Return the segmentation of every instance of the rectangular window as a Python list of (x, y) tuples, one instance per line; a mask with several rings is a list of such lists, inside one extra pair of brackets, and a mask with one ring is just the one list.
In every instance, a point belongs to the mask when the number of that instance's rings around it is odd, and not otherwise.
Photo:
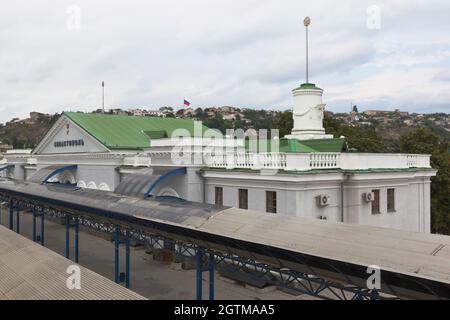
[(239, 199), (239, 208), (242, 209), (248, 209), (248, 190), (246, 189), (239, 189), (238, 193)]
[(215, 187), (215, 205), (219, 207), (222, 207), (223, 205), (223, 188), (221, 187)]
[(387, 211), (390, 212), (395, 212), (395, 189), (388, 189), (387, 192)]
[(374, 201), (372, 203), (372, 214), (380, 214), (380, 190), (372, 190), (372, 191), (374, 194)]
[(266, 212), (271, 213), (277, 213), (277, 196), (276, 192), (272, 191), (266, 191)]

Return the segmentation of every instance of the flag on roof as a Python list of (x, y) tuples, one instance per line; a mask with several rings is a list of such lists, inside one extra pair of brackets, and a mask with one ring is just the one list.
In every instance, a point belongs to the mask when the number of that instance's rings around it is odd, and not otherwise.
[(184, 101), (184, 106), (189, 107), (191, 104), (189, 101), (185, 100)]

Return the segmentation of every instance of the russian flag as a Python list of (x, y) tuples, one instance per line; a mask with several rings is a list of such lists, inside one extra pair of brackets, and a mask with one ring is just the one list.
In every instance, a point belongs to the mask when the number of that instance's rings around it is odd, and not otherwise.
[(191, 104), (189, 101), (185, 100), (184, 101), (184, 106), (189, 107)]

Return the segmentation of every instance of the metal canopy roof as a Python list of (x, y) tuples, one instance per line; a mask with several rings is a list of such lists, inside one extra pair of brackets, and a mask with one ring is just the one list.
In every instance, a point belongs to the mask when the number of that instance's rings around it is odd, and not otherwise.
[(142, 169), (134, 173), (126, 175), (116, 188), (114, 192), (118, 194), (129, 196), (138, 197), (148, 197), (151, 193), (157, 186), (161, 182), (175, 175), (182, 174), (186, 174), (186, 168), (182, 167), (177, 168), (169, 167), (154, 167), (150, 168)]
[(53, 165), (40, 169), (33, 174), (28, 180), (28, 181), (38, 183), (46, 183), (53, 177), (65, 171), (75, 170), (77, 169), (77, 165)]
[(181, 168), (172, 169), (159, 176), (159, 178), (151, 184), (149, 188), (146, 192), (144, 196), (147, 197), (152, 196), (152, 192), (161, 182), (174, 176), (185, 174), (186, 174), (187, 170), (186, 167), (179, 167)]
[(167, 236), (175, 240), (186, 241), (210, 248), (244, 257), (249, 257), (265, 263), (327, 278), (340, 279), (345, 282), (347, 277), (365, 287), (368, 266), (377, 265), (381, 268), (381, 275), (384, 288), (395, 288), (407, 296), (417, 296), (417, 292), (427, 295), (432, 292), (441, 297), (450, 298), (450, 237), (365, 226), (326, 222), (282, 215), (271, 215), (259, 212), (226, 208), (219, 209), (210, 205), (187, 202), (183, 203), (140, 199), (107, 192), (75, 189), (71, 190), (63, 190), (59, 187), (31, 184), (0, 183), (0, 195), (41, 203), (76, 214), (89, 215), (125, 226)]
[(2, 164), (4, 165), (0, 165), (0, 171), (6, 170), (6, 169), (14, 167), (14, 165), (12, 164)]
[(68, 290), (66, 282), (70, 275), (66, 272), (68, 267), (74, 265), (73, 262), (54, 252), (23, 237), (0, 225), (0, 300), (82, 300), (86, 299), (105, 300), (143, 300), (143, 297), (86, 268), (80, 266), (81, 276), (81, 290)]

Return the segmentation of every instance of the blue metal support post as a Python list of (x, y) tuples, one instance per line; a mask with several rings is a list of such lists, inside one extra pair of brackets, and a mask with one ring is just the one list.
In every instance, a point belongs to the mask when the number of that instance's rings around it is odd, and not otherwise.
[(19, 235), (20, 233), (20, 203), (18, 202), (16, 202), (16, 207), (17, 211), (16, 216), (16, 231)]
[(119, 254), (120, 236), (120, 230), (118, 226), (116, 226), (115, 231), (115, 281), (116, 283), (120, 283), (119, 272), (119, 260), (120, 256)]
[(75, 230), (75, 260), (74, 260), (77, 264), (79, 261), (79, 226), (78, 221), (75, 217), (75, 222), (71, 223), (72, 218), (70, 215), (66, 215), (66, 258), (70, 259), (70, 228), (74, 228)]
[(75, 262), (78, 263), (79, 261), (79, 226), (78, 219), (77, 219), (74, 226), (75, 230)]
[(32, 238), (33, 242), (36, 242), (36, 208), (37, 207), (33, 206), (32, 211)]
[(210, 301), (213, 301), (215, 299), (214, 294), (215, 290), (214, 285), (215, 262), (215, 258), (214, 254), (210, 253), (209, 258), (209, 297)]
[(66, 258), (69, 259), (70, 259), (70, 224), (70, 216), (68, 215), (66, 215), (66, 250)]
[(130, 288), (130, 239), (129, 230), (127, 230), (126, 233), (126, 238), (125, 242), (126, 248), (126, 258), (125, 277), (125, 284), (126, 288)]
[(41, 214), (40, 212), (41, 218), (41, 230), (40, 241), (42, 246), (44, 246), (44, 223), (45, 209), (43, 208), (41, 208)]
[[(125, 230), (125, 240), (121, 241), (121, 236), (120, 227), (116, 225), (115, 232), (115, 283), (125, 283), (125, 288), (130, 288), (130, 237), (129, 230)], [(120, 243), (125, 243), (125, 272), (121, 273), (120, 270)]]
[(12, 199), (11, 199), (9, 203), (9, 229), (12, 230), (13, 230), (14, 226), (13, 228), (14, 212), (14, 207), (13, 209), (14, 203)]
[[(36, 206), (33, 206), (32, 211), (32, 240), (35, 242), (40, 242), (42, 246), (43, 244), (44, 246), (44, 210), (45, 209), (41, 208), (39, 213), (38, 214)], [(38, 217), (41, 217), (40, 235), (37, 234), (37, 226), (36, 221)]]
[(203, 254), (203, 249), (202, 251), (201, 249), (197, 251), (196, 256), (196, 299), (198, 300), (202, 300), (202, 276), (203, 266), (202, 262)]
[(211, 301), (215, 299), (214, 272), (215, 274), (215, 258), (214, 254), (210, 253), (206, 268), (203, 264), (204, 250), (199, 248), (196, 253), (196, 300), (203, 300), (203, 290), (202, 286), (203, 276), (203, 272), (209, 272), (209, 298)]

